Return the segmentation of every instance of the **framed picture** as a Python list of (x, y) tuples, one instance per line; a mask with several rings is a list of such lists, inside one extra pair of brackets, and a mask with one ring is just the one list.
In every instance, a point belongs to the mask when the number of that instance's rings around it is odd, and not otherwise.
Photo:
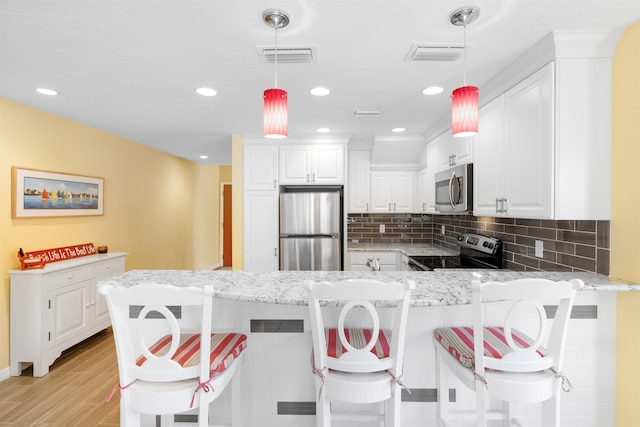
[(104, 189), (104, 179), (100, 178), (15, 167), (12, 167), (12, 218), (103, 215)]

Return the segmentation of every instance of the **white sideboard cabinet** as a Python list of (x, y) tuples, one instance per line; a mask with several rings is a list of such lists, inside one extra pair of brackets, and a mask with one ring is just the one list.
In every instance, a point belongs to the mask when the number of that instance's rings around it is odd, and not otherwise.
[(33, 377), (40, 377), (48, 374), (50, 365), (60, 356), (62, 351), (99, 332), (110, 325), (110, 318), (104, 297), (98, 293), (96, 282), (125, 272), (125, 252), (100, 254), (49, 264), (42, 269), (14, 270), (10, 271), (10, 375), (19, 376), (27, 363), (33, 363)]

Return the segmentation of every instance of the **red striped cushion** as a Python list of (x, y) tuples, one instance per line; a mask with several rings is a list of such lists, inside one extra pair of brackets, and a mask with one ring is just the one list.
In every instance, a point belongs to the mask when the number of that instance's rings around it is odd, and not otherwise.
[[(373, 333), (372, 329), (359, 329), (345, 328), (345, 335), (350, 345), (356, 348), (363, 348), (371, 338)], [(325, 329), (325, 335), (327, 343), (329, 357), (339, 358), (346, 350), (342, 345), (338, 333), (338, 329)], [(371, 349), (371, 353), (375, 354), (380, 359), (389, 357), (391, 341), (391, 331), (380, 329), (376, 345)]]
[[(211, 333), (210, 359), (211, 373), (216, 374), (222, 372), (234, 361), (247, 346), (247, 336), (239, 333)], [(186, 334), (180, 336), (180, 344), (172, 359), (185, 368), (199, 365), (200, 359), (200, 334)], [(171, 342), (171, 335), (166, 335), (154, 343), (149, 349), (152, 354), (161, 356), (170, 350)], [(146, 357), (140, 356), (136, 361), (137, 366), (141, 366), (146, 361)]]
[[(437, 328), (434, 332), (436, 340), (455, 357), (464, 366), (473, 369), (475, 364), (474, 361), (474, 332), (472, 327), (445, 327), (443, 328)], [(512, 350), (507, 343), (504, 332), (504, 328), (500, 327), (484, 327), (484, 356), (500, 359)], [(533, 341), (532, 339), (522, 332), (512, 328), (512, 335), (515, 343), (524, 348), (529, 347)], [(537, 353), (544, 357), (547, 353), (545, 347), (538, 347)]]

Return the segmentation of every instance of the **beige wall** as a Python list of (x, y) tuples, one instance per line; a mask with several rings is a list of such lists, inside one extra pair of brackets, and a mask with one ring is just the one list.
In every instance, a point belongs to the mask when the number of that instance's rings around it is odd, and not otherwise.
[[(19, 248), (30, 251), (90, 242), (96, 245), (108, 245), (110, 251), (125, 251), (130, 253), (126, 259), (126, 269), (188, 269), (207, 268), (220, 262), (219, 219), (219, 177), (230, 180), (230, 167), (203, 166), (14, 102), (0, 98), (0, 270), (2, 277), (0, 284), (0, 371), (9, 366), (9, 270), (18, 268), (16, 253)], [(84, 217), (11, 219), (11, 170), (12, 166), (99, 177), (105, 178), (104, 215)]]
[[(611, 230), (611, 276), (627, 280), (636, 283), (640, 283), (640, 200), (637, 186), (640, 181), (640, 138), (638, 134), (638, 125), (640, 121), (640, 21), (625, 30), (617, 46), (613, 63), (612, 162), (612, 207)], [(617, 310), (616, 413), (616, 427), (633, 427), (640, 426), (640, 405), (638, 405), (638, 390), (640, 386), (640, 372), (637, 368), (637, 361), (640, 354), (640, 293), (619, 293)]]

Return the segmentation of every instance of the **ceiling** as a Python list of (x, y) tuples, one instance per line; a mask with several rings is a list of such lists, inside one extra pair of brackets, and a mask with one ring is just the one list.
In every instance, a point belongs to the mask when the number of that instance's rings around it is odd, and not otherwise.
[[(640, 0), (421, 0), (257, 1), (235, 0), (40, 0), (0, 0), (0, 92), (1, 96), (202, 164), (231, 164), (231, 134), (262, 138), (262, 92), (274, 86), (275, 65), (261, 60), (258, 47), (274, 47), (275, 31), (263, 23), (262, 12), (270, 8), (284, 9), (290, 16), (290, 25), (278, 31), (278, 47), (311, 47), (315, 58), (308, 63), (278, 63), (277, 71), (278, 87), (287, 90), (289, 98), (289, 138), (346, 138), (354, 140), (416, 141), (450, 114), (450, 91), (463, 84), (465, 61), (406, 61), (413, 43), (462, 46), (464, 29), (450, 24), (449, 16), (457, 8), (474, 4), (481, 9), (478, 20), (466, 28), (466, 83), (481, 87), (496, 73), (553, 30), (582, 31), (620, 30), (640, 20)], [(422, 95), (422, 90), (434, 84), (445, 88), (443, 93), (433, 96)], [(319, 85), (331, 89), (329, 96), (315, 97), (308, 90)], [(219, 95), (206, 98), (195, 93), (197, 87), (212, 87)], [(354, 110), (381, 110), (378, 117), (354, 117)], [(39, 87), (57, 90), (58, 96), (43, 96), (34, 91)], [(406, 127), (405, 133), (393, 134), (391, 128)], [(330, 128), (330, 133), (319, 135), (316, 128)]]

